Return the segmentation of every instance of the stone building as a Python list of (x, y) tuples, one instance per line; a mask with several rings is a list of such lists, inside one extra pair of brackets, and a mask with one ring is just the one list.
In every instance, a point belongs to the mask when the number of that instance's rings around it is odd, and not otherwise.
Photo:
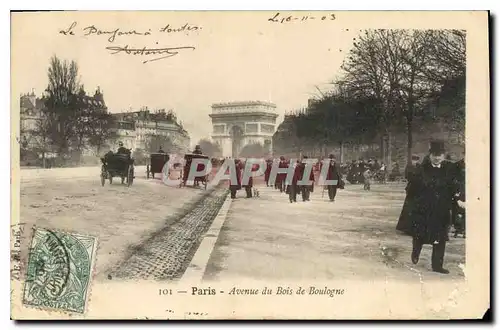
[(116, 121), (116, 131), (117, 135), (116, 139), (124, 143), (124, 146), (132, 150), (141, 149), (147, 151), (150, 149), (158, 149), (164, 141), (170, 140), (172, 146), (161, 146), (170, 149), (165, 151), (171, 153), (187, 153), (190, 146), (190, 138), (188, 132), (177, 121), (174, 114), (160, 111), (154, 112), (147, 110), (139, 110), (139, 111), (115, 113), (113, 115)]

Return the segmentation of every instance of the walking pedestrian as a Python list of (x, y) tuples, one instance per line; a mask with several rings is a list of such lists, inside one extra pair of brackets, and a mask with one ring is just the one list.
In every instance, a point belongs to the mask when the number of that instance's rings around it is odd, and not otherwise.
[[(287, 174), (288, 173), (279, 173), (278, 172), (276, 181), (277, 183), (275, 187), (280, 190), (281, 193), (285, 192), (285, 188), (286, 182), (285, 182)], [(280, 169), (287, 168), (288, 168), (288, 164), (284, 156), (281, 156), (280, 159), (278, 166)]]
[(364, 179), (364, 185), (363, 189), (369, 191), (371, 187), (371, 179), (372, 171), (368, 168), (364, 171), (363, 175)]
[(231, 199), (235, 199), (236, 197), (236, 192), (241, 189), (241, 175), (242, 165), (239, 159), (232, 159), (228, 161), (232, 161), (236, 164), (235, 165), (236, 182), (231, 181), (230, 183), (230, 187)]
[(292, 165), (294, 168), (293, 176), (291, 182), (287, 182), (286, 192), (290, 195), (289, 196), (290, 203), (297, 202), (297, 194), (300, 193), (298, 182), (302, 176), (303, 170), (302, 172), (302, 167), (298, 159), (296, 163)]
[(414, 176), (408, 188), (408, 192), (414, 196), (415, 207), (412, 208), (410, 215), (412, 222), (413, 247), (411, 255), (411, 259), (414, 264), (418, 263), (423, 244), (432, 244), (432, 271), (448, 275), (449, 271), (443, 267), (446, 243), (449, 239), (448, 234), (451, 218), (450, 214), (452, 206), (452, 201), (456, 188), (454, 180), (454, 166), (452, 163), (445, 161), (445, 154), (444, 141), (431, 141), (428, 157), (427, 155), (416, 171)]
[[(309, 175), (309, 180), (313, 182), (312, 183), (311, 185), (301, 185), (300, 188), (303, 202), (310, 201), (310, 194), (313, 190), (314, 182), (314, 176), (313, 169), (311, 169), (311, 171)], [(303, 162), (300, 164), (301, 168), (300, 173), (301, 171), (300, 179), (305, 179), (304, 177), (306, 165), (306, 161), (304, 161), (308, 159), (308, 155), (303, 157)]]
[(336, 162), (336, 157), (332, 154), (329, 155), (329, 160), (326, 178), (326, 180), (337, 180), (337, 184), (328, 184), (327, 187), (329, 199), (332, 203), (333, 201), (334, 203), (337, 192), (337, 188), (339, 187), (341, 178), (339, 172), (340, 174), (340, 171)]
[[(247, 184), (243, 186), (245, 189), (246, 194), (246, 198), (251, 198), (253, 197), (252, 193), (253, 183), (253, 176), (250, 176)], [(259, 165), (257, 164), (253, 164), (252, 167), (251, 171), (254, 172), (258, 170)]]
[(269, 180), (273, 162), (272, 159), (268, 159), (266, 163), (265, 178), (265, 182), (267, 188), (269, 185)]

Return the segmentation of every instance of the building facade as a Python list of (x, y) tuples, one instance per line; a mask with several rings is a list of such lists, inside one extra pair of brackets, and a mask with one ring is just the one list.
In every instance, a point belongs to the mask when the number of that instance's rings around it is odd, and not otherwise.
[[(49, 158), (58, 156), (52, 152), (49, 144), (47, 132), (43, 133), (45, 129), (42, 124), (44, 117), (44, 109), (45, 105), (43, 99), (36, 96), (34, 89), (30, 93), (24, 94), (20, 96), (20, 135), (19, 139), (22, 158), (30, 158)], [(87, 96), (83, 90), (79, 92), (78, 97), (79, 102), (84, 105), (84, 111), (90, 109), (105, 113), (107, 112), (107, 108), (104, 102), (103, 96), (99, 88), (98, 88), (93, 96)], [(81, 152), (82, 156), (92, 156), (96, 154), (94, 149), (86, 145)], [(85, 121), (85, 116), (81, 116), (80, 120)]]
[(273, 147), (272, 142), (272, 138), (275, 131), (277, 116), (275, 104), (261, 101), (244, 101), (242, 102), (218, 103), (212, 105), (212, 113), (209, 115), (211, 119), (213, 128), (212, 139), (221, 149), (223, 157), (237, 157), (245, 145), (254, 144), (260, 144), (272, 154)]
[[(123, 142), (124, 146), (132, 150), (141, 149), (147, 152), (151, 149), (163, 147), (166, 152), (186, 153), (190, 146), (190, 138), (187, 132), (177, 120), (172, 112), (152, 112), (146, 110), (131, 112), (126, 112), (111, 114), (115, 121), (112, 129), (114, 138), (109, 139), (99, 148), (90, 146), (88, 143), (84, 143), (84, 147), (80, 150), (81, 156), (96, 157), (110, 149), (116, 151), (118, 142)], [(30, 93), (20, 95), (20, 135), (19, 140), (22, 158), (26, 158), (27, 154), (30, 158), (53, 157), (57, 156), (47, 151), (51, 149), (47, 140), (47, 136), (43, 137), (41, 131), (44, 112), (44, 101), (35, 95), (34, 89)], [(79, 100), (84, 107), (82, 113), (85, 114), (85, 109), (90, 109), (98, 112), (109, 113), (101, 91), (98, 87), (93, 96), (86, 95), (83, 90), (78, 94)], [(85, 116), (78, 119), (85, 121)]]
[(34, 90), (30, 93), (24, 94), (20, 96), (20, 140), (21, 148), (33, 150), (37, 148), (39, 143), (37, 133), (38, 124), (41, 119), (43, 106), (44, 106), (43, 101), (35, 95)]
[[(161, 112), (152, 112), (148, 110), (139, 110), (141, 111), (116, 113), (113, 115), (116, 121), (116, 139), (123, 142), (124, 146), (132, 150), (141, 149), (147, 151), (152, 151), (161, 147), (168, 150), (163, 150), (169, 153), (187, 153), (190, 146), (190, 138), (188, 133), (177, 121), (174, 115)], [(163, 145), (168, 141), (171, 145)]]

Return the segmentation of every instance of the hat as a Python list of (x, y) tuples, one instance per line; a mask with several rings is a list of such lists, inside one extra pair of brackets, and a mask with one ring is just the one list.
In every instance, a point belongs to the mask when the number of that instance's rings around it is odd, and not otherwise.
[(418, 160), (421, 158), (417, 155), (412, 155), (411, 159), (414, 160)]
[(281, 161), (285, 160), (285, 157), (284, 156), (280, 156), (280, 160), (283, 160)]
[(330, 154), (329, 157), (331, 159), (335, 159), (335, 156), (332, 154)]
[(443, 140), (434, 140), (430, 142), (430, 146), (429, 153), (434, 154), (436, 155), (445, 153), (445, 144)]
[(120, 141), (118, 144), (120, 145), (118, 146), (123, 146), (123, 142)]

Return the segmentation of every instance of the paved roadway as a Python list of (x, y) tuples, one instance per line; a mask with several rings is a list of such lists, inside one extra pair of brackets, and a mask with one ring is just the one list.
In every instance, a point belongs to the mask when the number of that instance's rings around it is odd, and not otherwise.
[(309, 202), (302, 202), (299, 194), (298, 203), (290, 204), (286, 195), (271, 188), (260, 187), (260, 198), (244, 199), (244, 192), (239, 192), (238, 199), (233, 201), (204, 275), (204, 280), (281, 280), (334, 279), (349, 278), (415, 280), (421, 278), (463, 278), (463, 273), (460, 264), (465, 263), (465, 242), (464, 238), (450, 239), (445, 256), (445, 265), (451, 272), (450, 276), (430, 272), (430, 246), (425, 246), (419, 264), (415, 266), (410, 262), (411, 238), (396, 233), (395, 228), (404, 198), (404, 188), (402, 184), (373, 185), (371, 191), (364, 191), (361, 185), (347, 185), (345, 190), (339, 190), (335, 203), (329, 202), (327, 196), (321, 198), (321, 188), (315, 190)]

